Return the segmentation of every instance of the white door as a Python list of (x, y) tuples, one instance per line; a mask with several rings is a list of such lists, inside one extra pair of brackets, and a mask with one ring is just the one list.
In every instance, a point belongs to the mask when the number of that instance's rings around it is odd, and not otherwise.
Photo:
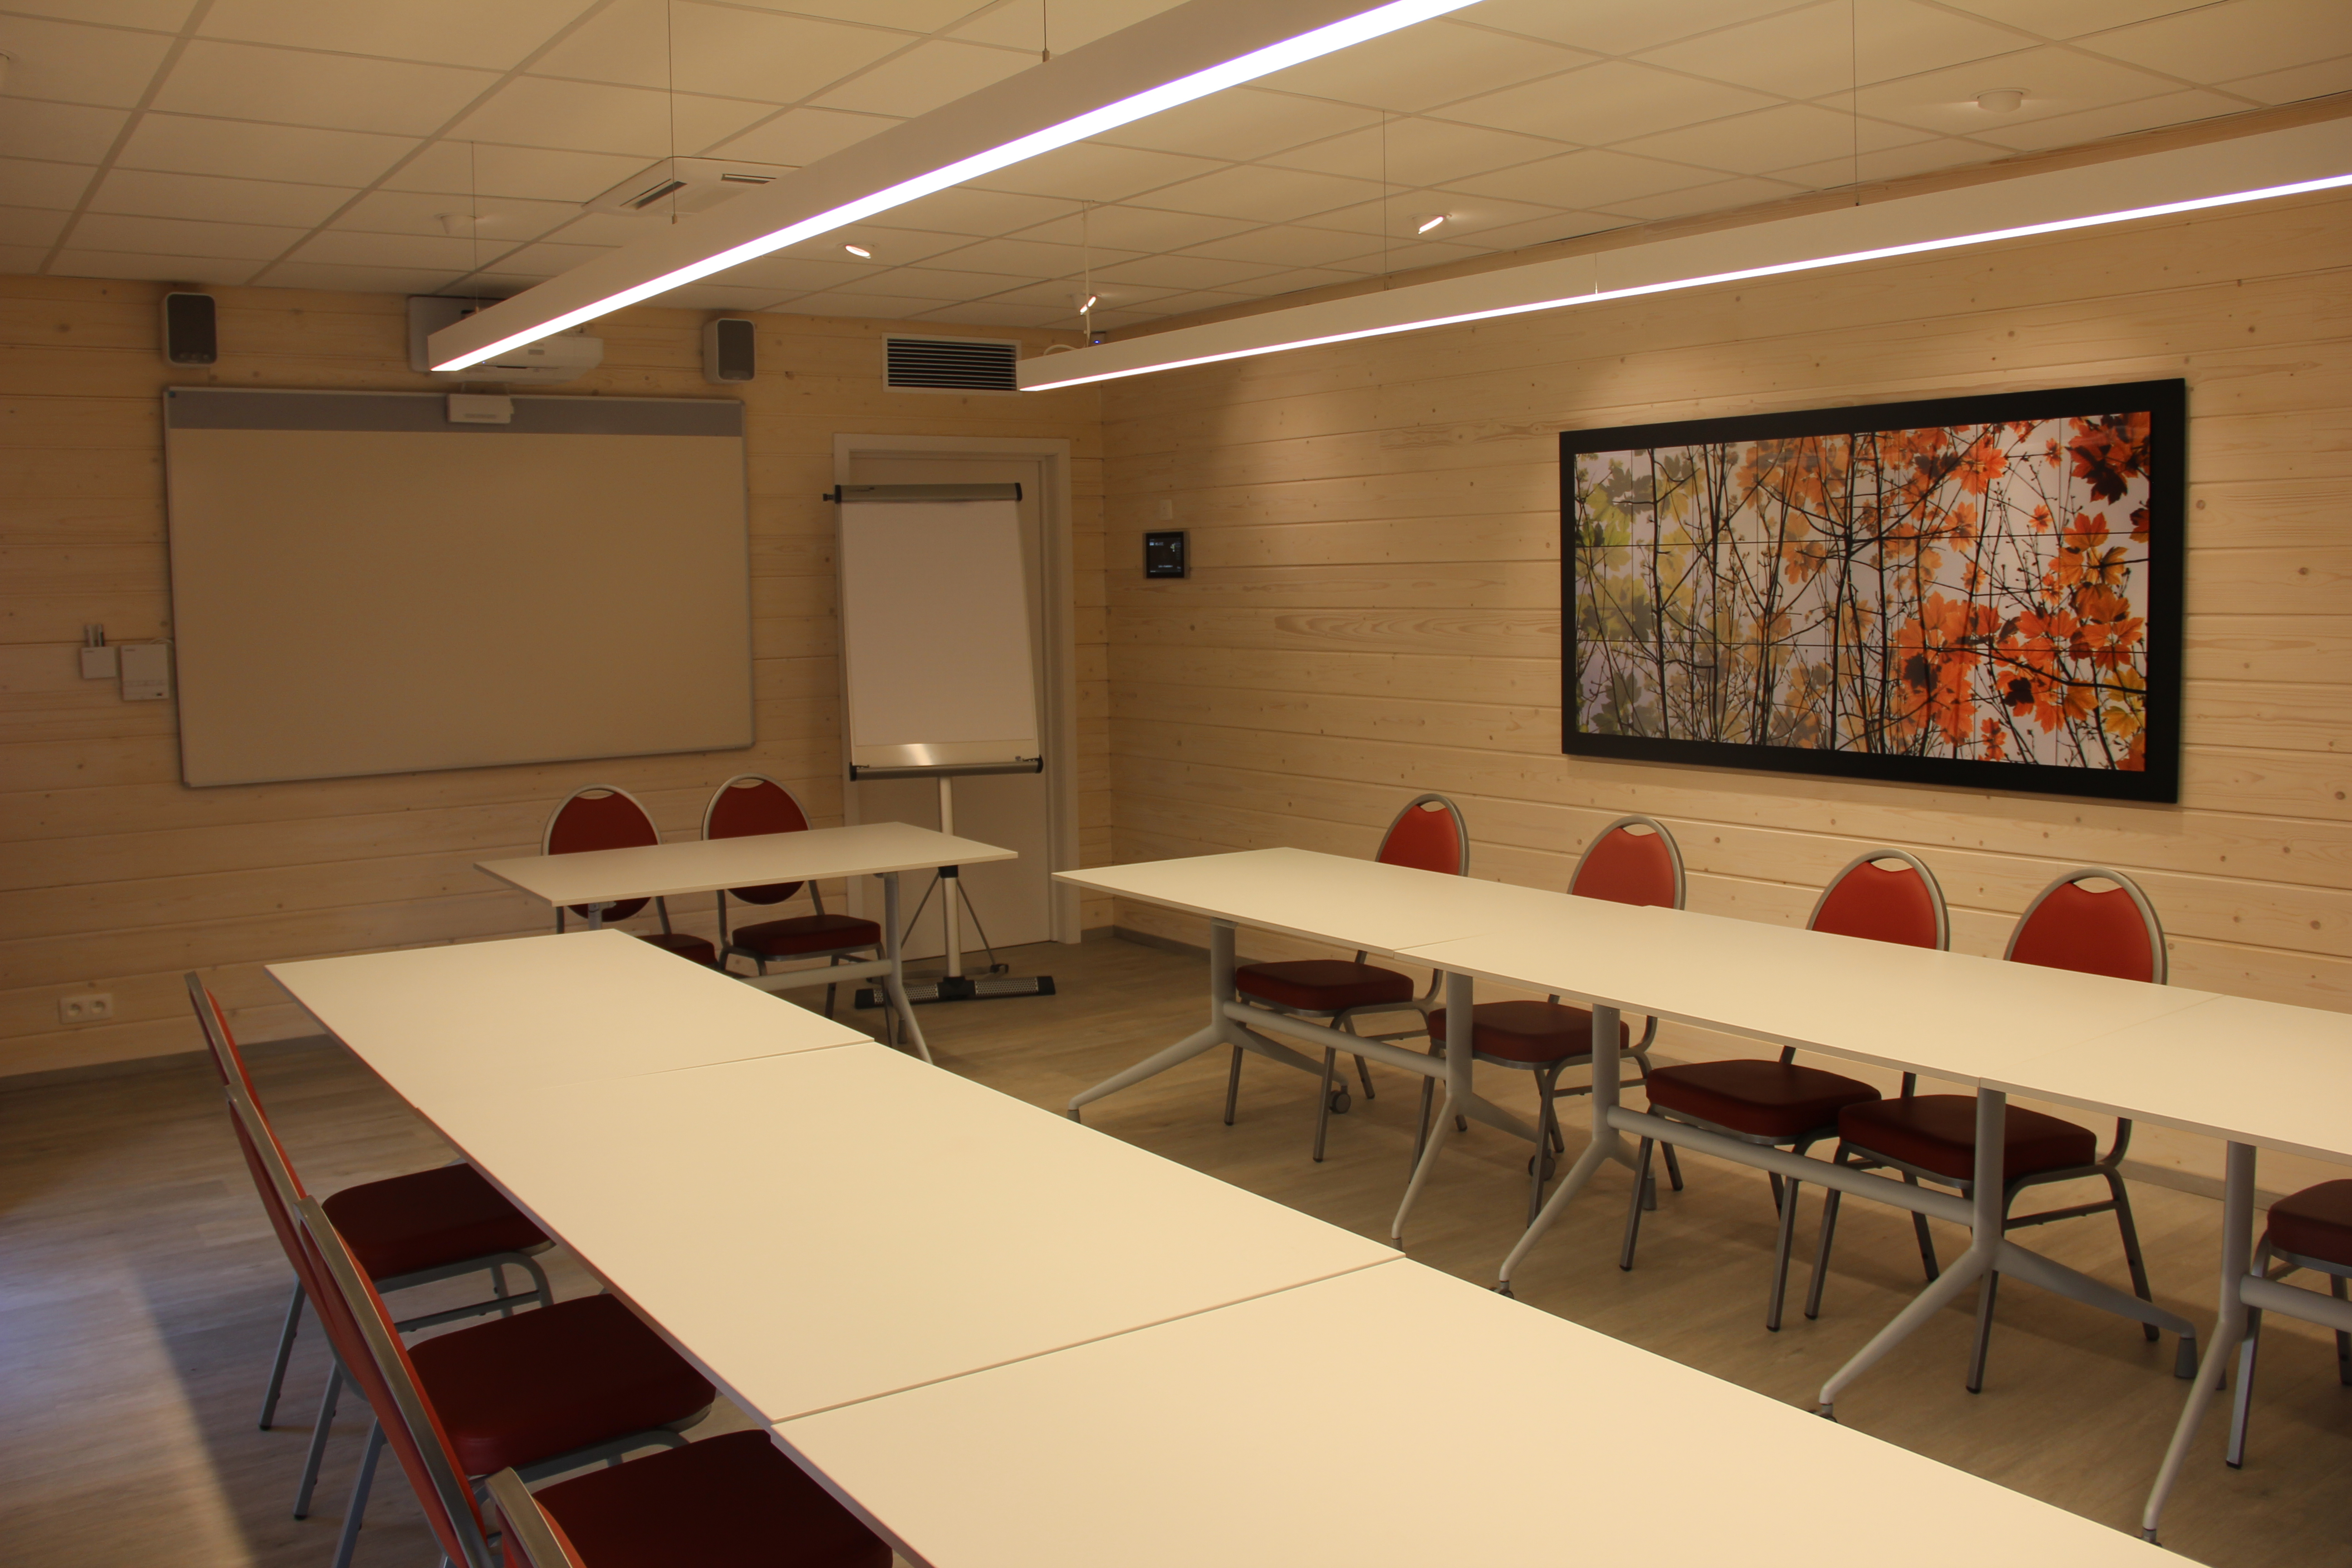
[[(952, 781), (955, 833), (962, 837), (1014, 849), (1019, 859), (965, 868), (962, 878), (971, 906), (961, 927), (968, 973), (985, 963), (973, 918), (997, 949), (1052, 940), (1051, 858), (1047, 781), (1042, 773), (965, 776)], [(1038, 683), (1037, 711), (1047, 713), (1042, 489), (1044, 466), (1035, 459), (1014, 457), (856, 453), (850, 458), (848, 484), (1021, 484), (1019, 516), (1030, 609), (1032, 664)], [(924, 826), (939, 826), (939, 784), (932, 780), (878, 780), (848, 785), (851, 821), (899, 821)], [(944, 952), (940, 891), (936, 889), (903, 950), (908, 958), (932, 958)], [(931, 879), (910, 874), (902, 879), (908, 911)], [(957, 679), (953, 648), (936, 650), (940, 680)], [(920, 640), (928, 628), (910, 622), (899, 627), (900, 635)], [(868, 918), (878, 918), (878, 899), (869, 901)]]

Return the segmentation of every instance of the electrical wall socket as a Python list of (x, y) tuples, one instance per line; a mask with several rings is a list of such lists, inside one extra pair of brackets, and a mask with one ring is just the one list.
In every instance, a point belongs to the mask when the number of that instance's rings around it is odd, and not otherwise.
[(82, 1024), (110, 1019), (113, 1016), (114, 997), (110, 994), (84, 994), (58, 998), (58, 1008), (60, 1021), (68, 1024)]

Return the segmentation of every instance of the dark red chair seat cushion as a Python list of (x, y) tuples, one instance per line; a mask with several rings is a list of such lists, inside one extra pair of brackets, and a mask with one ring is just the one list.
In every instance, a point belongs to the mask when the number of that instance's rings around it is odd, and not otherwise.
[(548, 1237), (468, 1164), (454, 1164), (348, 1187), (323, 1200), (322, 1206), (370, 1279), (381, 1281), (503, 1252), (519, 1252), (544, 1244)]
[(1368, 964), (1339, 960), (1305, 960), (1251, 964), (1235, 971), (1235, 986), (1242, 994), (1280, 1006), (1308, 1012), (1333, 1013), (1369, 1005), (1409, 1003), (1414, 996), (1413, 982), (1406, 975)]
[(660, 1427), (693, 1415), (714, 1400), (714, 1388), (614, 1297), (599, 1294), (524, 1311), (414, 1344), (409, 1352), (426, 1396), (437, 1413), (465, 1472), (476, 1477), (532, 1463), (635, 1432)]
[(1815, 1131), (1833, 1128), (1845, 1107), (1878, 1100), (1880, 1091), (1864, 1083), (1832, 1072), (1797, 1064), (1762, 1059), (1730, 1059), (1657, 1068), (1647, 1076), (1646, 1093), (1653, 1109), (1670, 1110), (1747, 1135), (1792, 1141)]
[(877, 923), (838, 912), (785, 918), (740, 928), (729, 938), (733, 947), (764, 956), (778, 958), (879, 945), (883, 937)]
[[(1974, 1167), (1975, 1100), (1972, 1096), (1938, 1094), (1874, 1101), (1849, 1107), (1838, 1115), (1838, 1131), (1843, 1142), (1959, 1182), (1971, 1179)], [(2098, 1152), (2093, 1131), (2061, 1119), (2012, 1105), (2006, 1110), (2004, 1181), (2048, 1171), (2094, 1163)]]
[(890, 1568), (892, 1550), (780, 1452), (761, 1432), (743, 1430), (588, 1473), (539, 1490), (534, 1499), (561, 1531), (585, 1568), (672, 1568), (676, 1565), (773, 1564), (793, 1568)]
[[(1531, 1001), (1503, 1001), (1473, 1005), (1472, 1025), (1475, 1054), (1514, 1062), (1542, 1063), (1591, 1056), (1591, 1015), (1589, 1010), (1562, 1004)], [(1429, 1037), (1441, 1045), (1447, 1038), (1446, 1010), (1440, 1008), (1429, 1015)], [(1631, 1031), (1621, 1017), (1618, 1032), (1621, 1050), (1631, 1044)]]
[(2325, 1182), (2280, 1199), (2269, 1211), (2268, 1237), (2276, 1249), (2325, 1261), (2352, 1266), (2352, 1178)]
[(641, 939), (658, 948), (703, 965), (716, 967), (719, 962), (717, 951), (713, 943), (703, 938), (684, 933), (667, 932), (637, 933)]

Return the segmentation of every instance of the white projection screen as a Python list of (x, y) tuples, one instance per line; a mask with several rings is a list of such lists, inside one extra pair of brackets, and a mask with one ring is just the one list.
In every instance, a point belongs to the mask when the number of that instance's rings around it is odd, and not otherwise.
[(179, 389), (166, 391), (164, 415), (173, 620), (183, 776), (191, 786), (268, 782), (748, 747), (753, 742), (742, 405), (729, 401), (516, 396), (510, 425), (450, 425), (443, 395)]

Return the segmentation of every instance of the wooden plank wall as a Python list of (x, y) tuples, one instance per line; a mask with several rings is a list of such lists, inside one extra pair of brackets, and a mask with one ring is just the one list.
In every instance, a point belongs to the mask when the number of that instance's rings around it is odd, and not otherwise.
[[(170, 384), (404, 390), (433, 385), (408, 369), (401, 297), (219, 289), (222, 360), (205, 370), (167, 366), (156, 348), (158, 285), (0, 276), (0, 1076), (198, 1048), (178, 975), (206, 968), (248, 1037), (302, 1032), (302, 1020), (256, 966), (265, 961), (546, 930), (544, 910), (472, 871), (474, 859), (535, 849), (546, 812), (566, 789), (594, 779), (621, 784), (644, 797), (667, 837), (694, 832), (709, 789), (734, 772), (756, 769), (784, 778), (824, 823), (841, 814), (832, 562), (832, 437), (838, 432), (1070, 438), (1073, 444), (1079, 622), (1083, 853), (1096, 860), (1108, 853), (1107, 693), (1100, 587), (1098, 402), (1091, 390), (1015, 398), (886, 393), (880, 382), (882, 322), (760, 316), (760, 378), (737, 390), (709, 386), (699, 374), (700, 312), (641, 307), (601, 321), (606, 363), (564, 393), (709, 397), (736, 393), (749, 406), (759, 745), (740, 752), (198, 790), (179, 784), (173, 704), (121, 702), (112, 683), (80, 680), (74, 651), (85, 623), (102, 622), (116, 642), (170, 636), (158, 392)], [(62, 1027), (57, 998), (89, 989), (115, 994), (114, 1022)], [(627, 627), (611, 627), (601, 657), (628, 658)]]
[[(1474, 874), (1557, 888), (1591, 832), (1629, 810), (1662, 817), (1684, 845), (1696, 910), (1796, 923), (1828, 875), (1868, 845), (1908, 847), (1933, 865), (1954, 903), (1957, 947), (1995, 953), (2029, 896), (2066, 865), (2105, 862), (2140, 878), (2168, 925), (2176, 984), (2352, 1011), (2352, 199), (2334, 195), (1279, 355), (1108, 384), (1105, 405), (1116, 858), (1129, 860), (1283, 843), (1361, 856), (1410, 793), (1438, 789), (1460, 801), (1475, 838)], [(1559, 752), (1559, 429), (2179, 374), (2192, 386), (2185, 786), (2178, 807), (2113, 804), (1564, 758)], [(1192, 577), (1146, 583), (1137, 534), (1171, 524), (1191, 530)], [(1190, 923), (1121, 904), (1118, 923), (1199, 942)], [(1738, 1046), (1684, 1037), (1665, 1053), (1685, 1057)]]

